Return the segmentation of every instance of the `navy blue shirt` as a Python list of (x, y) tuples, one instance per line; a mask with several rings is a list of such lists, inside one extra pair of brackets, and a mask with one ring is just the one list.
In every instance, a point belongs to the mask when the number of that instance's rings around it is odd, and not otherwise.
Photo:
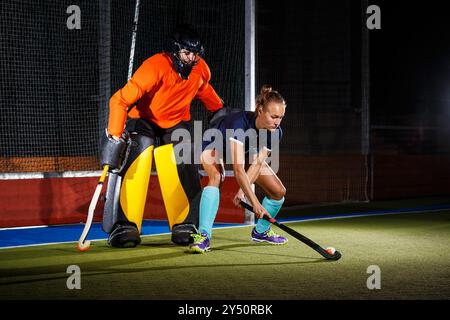
[[(229, 152), (230, 138), (243, 144), (246, 155), (256, 153), (265, 146), (269, 149), (272, 149), (272, 138), (278, 137), (278, 141), (281, 141), (282, 135), (282, 130), (279, 126), (273, 133), (266, 129), (257, 130), (255, 125), (256, 117), (255, 112), (247, 111), (239, 111), (227, 115), (212, 128), (219, 130), (222, 136), (222, 158), (225, 159), (228, 152)], [(215, 137), (211, 139), (206, 136), (203, 141), (203, 150), (208, 149), (217, 148), (217, 144), (215, 141)]]

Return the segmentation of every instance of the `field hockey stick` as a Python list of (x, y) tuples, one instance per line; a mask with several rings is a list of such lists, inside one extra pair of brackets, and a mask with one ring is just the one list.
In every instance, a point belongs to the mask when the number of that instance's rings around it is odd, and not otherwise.
[[(325, 258), (329, 260), (339, 260), (341, 257), (341, 253), (333, 248), (329, 248), (325, 249), (310, 239), (283, 224), (279, 223), (278, 221), (273, 218), (270, 218), (265, 215), (264, 214), (263, 218), (276, 226), (295, 238), (306, 244), (320, 254)], [(250, 211), (254, 213), (253, 207), (246, 203), (242, 201), (240, 201), (241, 206)]]
[(90, 247), (90, 241), (86, 241), (87, 236), (90, 230), (94, 215), (94, 211), (96, 207), (105, 179), (109, 169), (109, 165), (105, 165), (103, 169), (101, 177), (100, 177), (96, 188), (93, 196), (90, 203), (88, 211), (88, 215), (85, 226), (82, 233), (77, 245), (77, 249), (80, 251), (87, 251)]

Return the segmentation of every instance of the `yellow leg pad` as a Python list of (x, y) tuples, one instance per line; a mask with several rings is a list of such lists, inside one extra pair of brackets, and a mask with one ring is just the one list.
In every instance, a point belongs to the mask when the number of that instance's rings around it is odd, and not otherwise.
[(128, 169), (123, 179), (122, 186), (120, 192), (120, 205), (127, 219), (137, 225), (139, 232), (141, 232), (141, 228), (143, 217), (149, 183), (151, 172), (153, 153), (154, 146), (152, 145), (146, 149), (136, 158)]
[(190, 207), (188, 198), (184, 190), (179, 177), (174, 153), (173, 148), (173, 144), (168, 144), (156, 148), (154, 154), (156, 167), (157, 169), (159, 182), (168, 218), (170, 229), (176, 224), (183, 223), (188, 215)]

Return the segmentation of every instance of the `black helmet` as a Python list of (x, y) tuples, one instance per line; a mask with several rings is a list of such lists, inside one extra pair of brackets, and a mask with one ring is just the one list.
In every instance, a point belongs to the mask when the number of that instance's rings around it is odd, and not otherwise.
[(187, 79), (191, 71), (193, 66), (199, 61), (197, 60), (192, 64), (188, 64), (182, 61), (179, 56), (179, 52), (184, 49), (190, 52), (192, 52), (198, 55), (203, 56), (205, 51), (201, 40), (196, 30), (190, 25), (186, 24), (183, 24), (178, 26), (172, 33), (169, 38), (167, 42), (166, 50), (165, 51), (171, 54), (175, 70), (180, 74), (183, 79)]

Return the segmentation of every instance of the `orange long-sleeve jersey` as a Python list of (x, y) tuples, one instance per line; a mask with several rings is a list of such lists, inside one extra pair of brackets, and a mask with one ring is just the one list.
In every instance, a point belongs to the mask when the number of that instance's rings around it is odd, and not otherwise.
[[(170, 128), (183, 121), (191, 120), (190, 105), (193, 99), (198, 98), (209, 111), (215, 111), (223, 107), (223, 102), (209, 83), (211, 76), (210, 70), (203, 58), (194, 66), (187, 80), (182, 79), (174, 69), (169, 55), (165, 53), (159, 53), (147, 59), (138, 69), (125, 86), (117, 91), (110, 99), (110, 110), (108, 126), (109, 135), (120, 136), (124, 129), (127, 115), (132, 118), (144, 118), (156, 124), (162, 128)], [(128, 108), (136, 103), (136, 107), (128, 113)]]

